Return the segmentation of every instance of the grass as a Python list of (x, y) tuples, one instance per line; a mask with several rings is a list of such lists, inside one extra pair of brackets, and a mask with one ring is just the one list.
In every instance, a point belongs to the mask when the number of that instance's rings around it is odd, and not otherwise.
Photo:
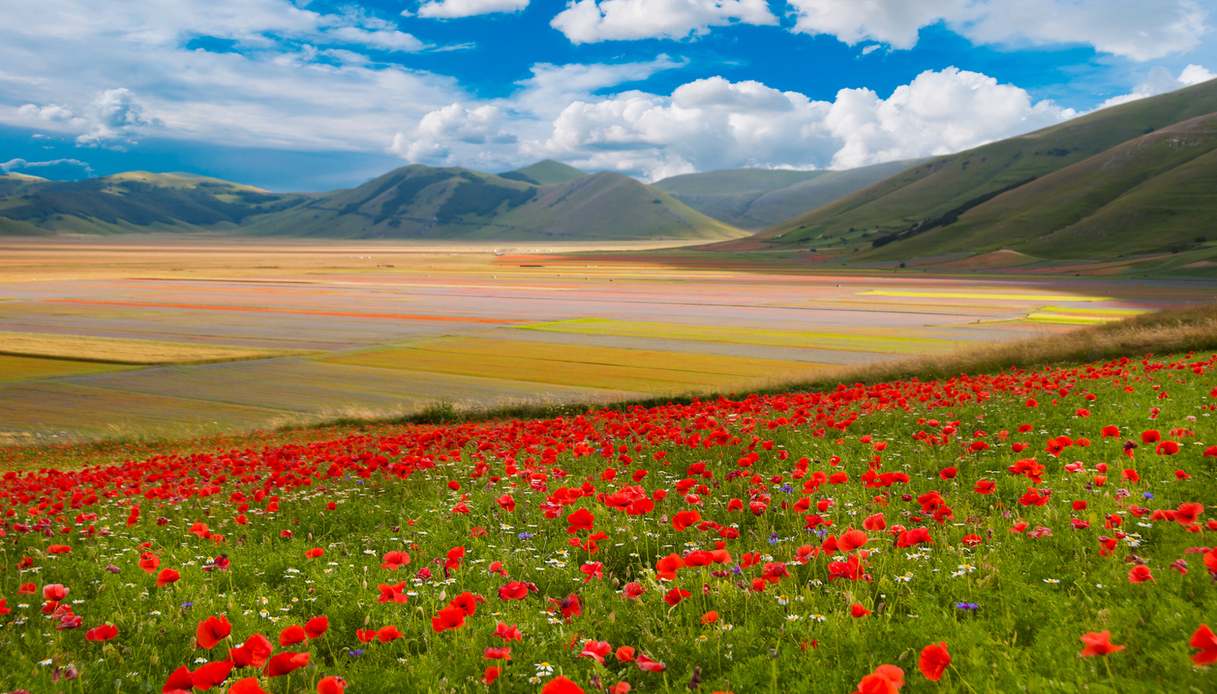
[(90, 336), (15, 332), (0, 332), (0, 355), (40, 357), (52, 359), (134, 365), (202, 363), (264, 358), (289, 354), (293, 352), (215, 345), (178, 343)]
[[(561, 673), (591, 692), (623, 680), (636, 691), (847, 692), (881, 663), (903, 668), (909, 691), (1210, 691), (1214, 673), (1189, 662), (1188, 636), (1217, 612), (1217, 590), (1194, 546), (1212, 544), (1205, 526), (1217, 479), (1202, 451), (1217, 440), (1212, 412), (1215, 371), (1162, 365), (1045, 371), (1039, 407), (1027, 408), (1020, 378), (999, 380), (903, 386), (907, 407), (886, 389), (854, 401), (781, 398), (646, 412), (635, 410), (570, 419), (400, 431), (321, 442), (306, 438), (278, 450), (181, 458), (143, 478), (148, 494), (125, 497), (130, 472), (81, 475), (81, 489), (96, 483), (116, 492), (63, 509), (65, 533), (11, 532), (0, 555), (0, 592), (14, 613), (0, 618), (0, 688), (64, 692), (157, 691), (176, 667), (218, 660), (257, 631), (276, 641), (281, 630), (322, 614), (329, 618), (325, 635), (285, 649), (310, 654), (307, 667), (259, 683), (273, 694), (314, 691), (323, 675), (340, 675), (355, 692), (534, 692)], [(4, 497), (20, 520), (55, 517), (54, 498), (71, 504), (74, 477), (51, 474), (22, 481), (23, 498)], [(880, 513), (889, 529), (867, 531), (866, 579), (830, 578), (830, 563), (860, 554), (824, 543)], [(82, 627), (62, 630), (40, 611), (41, 596), (16, 592), (23, 582), (64, 584)], [(658, 559), (718, 543), (732, 555), (726, 564), (682, 568), (669, 582), (656, 574)], [(579, 654), (589, 640), (632, 647), (665, 665), (652, 673), (610, 655), (601, 664)], [(430, 619), (463, 590), (486, 598), (462, 627), (437, 633)], [(1173, 520), (1132, 515), (1136, 505), (1169, 510), (1192, 500), (1205, 504), (1196, 534)], [(1123, 443), (1151, 427), (1183, 442), (1181, 453), (1169, 458), (1142, 444), (1126, 462)], [(938, 641), (948, 644), (952, 662), (936, 686), (918, 672), (918, 652)], [(606, 496), (630, 487), (657, 498), (655, 510), (634, 516), (608, 508)], [(232, 633), (211, 651), (196, 646), (196, 625), (210, 615), (226, 615)], [(1083, 633), (1106, 630), (1126, 650), (1099, 657), (1079, 657)], [(592, 513), (594, 529), (606, 533), (595, 552), (570, 544), (588, 537), (566, 520), (578, 508)], [(1153, 326), (1159, 346), (1211, 321), (1181, 316)], [(182, 576), (163, 588), (137, 566), (143, 550)], [(909, 475), (890, 487), (866, 487), (860, 480), (878, 456), (882, 471)], [(1007, 468), (1031, 454), (1045, 465), (1043, 485), (1010, 473)], [(1115, 516), (1126, 534), (1110, 557), (1099, 553), (1105, 519)], [(932, 542), (897, 548), (895, 525), (926, 528)], [(1062, 434), (1093, 439), (1056, 457), (1043, 453), (1046, 443)], [(402, 639), (361, 644), (356, 629), (397, 626)], [(378, 585), (401, 582), (409, 593), (406, 603), (378, 603)], [(83, 631), (106, 622), (119, 628), (112, 642), (87, 642)], [(536, 586), (519, 602), (497, 596), (509, 579)], [(922, 505), (936, 491), (952, 513), (937, 523)], [(380, 566), (390, 550), (407, 550), (413, 562), (398, 571)], [(675, 514), (696, 509), (711, 525), (674, 528)], [(1030, 485), (1052, 490), (1043, 507), (1019, 503)], [(575, 593), (583, 614), (564, 618), (552, 605)], [(497, 622), (519, 627), (523, 639), (504, 643), (493, 636)], [(1134, 585), (1127, 576), (1137, 561), (1149, 565), (1155, 580)], [(754, 589), (765, 565), (789, 574)], [(486, 648), (510, 646), (510, 661), (487, 661)], [(489, 664), (504, 668), (494, 686), (479, 683)], [(980, 478), (996, 481), (992, 496), (972, 491)], [(675, 586), (690, 594), (673, 606), (662, 598)], [(848, 480), (814, 483), (815, 474), (847, 473)], [(621, 595), (628, 581), (645, 590), (637, 601)], [(465, 550), (459, 566), (444, 566), (454, 547)], [(931, 446), (916, 435), (926, 430), (947, 440)], [(227, 569), (203, 570), (219, 554), (230, 562)], [(1124, 467), (1139, 469), (1140, 482), (1119, 479)], [(1099, 430), (1119, 424), (1120, 437), (1102, 439)], [(602, 575), (588, 578), (579, 568), (593, 561)], [(518, 503), (510, 512), (496, 502), (505, 493)], [(819, 414), (844, 422), (828, 433)], [(976, 439), (992, 444), (985, 452), (967, 452)], [(140, 518), (128, 523), (132, 500), (141, 504)], [(1170, 568), (1180, 558), (1189, 563), (1186, 576)], [(833, 524), (807, 528), (811, 514)], [(1120, 344), (1111, 333), (1095, 349)], [(794, 562), (804, 544), (816, 552)], [(872, 613), (852, 618), (853, 603)], [(953, 436), (942, 425), (963, 422)], [(196, 493), (177, 494), (179, 480)], [(60, 542), (72, 552), (48, 554)], [(259, 674), (246, 668), (228, 680)], [(490, 571), (500, 561), (509, 577)]]
[(642, 321), (631, 321), (597, 318), (581, 318), (523, 325), (517, 329), (574, 334), (628, 337), (664, 340), (678, 340), (848, 351), (907, 354), (931, 351), (944, 351), (956, 346), (955, 342), (938, 338), (894, 335), (889, 331), (875, 334), (820, 331), (809, 331)]
[(98, 362), (73, 360), (58, 358), (47, 358), (9, 355), (0, 353), (0, 383), (31, 379), (50, 378), (62, 376), (108, 372), (124, 368), (123, 366)]
[(717, 355), (551, 343), (520, 340), (453, 336), (422, 341), (396, 347), (377, 349), (325, 358), (326, 362), (400, 370), (429, 372), (659, 394), (672, 394), (744, 384), (765, 384), (807, 376), (825, 368), (811, 363)]
[(875, 289), (860, 292), (866, 296), (977, 300), (1022, 302), (1027, 301), (1090, 302), (1101, 302), (1112, 301), (1111, 297), (1093, 296), (1070, 294), (1053, 294), (1038, 292), (1015, 292), (995, 290), (991, 291), (948, 291), (926, 290), (897, 290)]

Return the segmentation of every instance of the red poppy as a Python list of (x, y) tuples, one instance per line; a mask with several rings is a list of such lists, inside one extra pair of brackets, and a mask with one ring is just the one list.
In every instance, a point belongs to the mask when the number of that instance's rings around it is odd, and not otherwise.
[(209, 650), (231, 633), (231, 625), (226, 616), (216, 616), (212, 615), (198, 623), (196, 630), (196, 641), (198, 646)]
[(111, 640), (118, 635), (118, 628), (109, 624), (104, 624), (99, 626), (92, 628), (87, 631), (85, 636), (86, 640), (94, 642), (103, 642)]
[(240, 646), (229, 649), (229, 657), (237, 667), (251, 667), (258, 668), (264, 665), (273, 652), (273, 645), (268, 638), (260, 633), (256, 633), (248, 637)]
[(315, 547), (309, 549), (305, 551), (306, 558), (313, 559), (323, 557), (325, 552), (323, 548), (319, 547)]
[(145, 572), (150, 574), (156, 571), (160, 564), (159, 558), (151, 552), (144, 552), (140, 554), (139, 567)]
[(234, 663), (230, 660), (208, 662), (191, 673), (192, 685), (196, 689), (205, 691), (224, 682), (232, 671)]
[(869, 615), (873, 612), (860, 603), (855, 602), (850, 607), (851, 616), (855, 618), (861, 618)]
[(516, 625), (508, 625), (502, 622), (496, 624), (495, 636), (506, 642), (522, 640), (522, 634)]
[(272, 656), (266, 664), (264, 670), (268, 676), (273, 677), (284, 675), (307, 665), (310, 659), (310, 654), (303, 652), (284, 652), (279, 654)]
[(269, 694), (260, 685), (259, 680), (255, 677), (247, 677), (237, 681), (227, 690), (227, 694)]
[(585, 690), (567, 677), (560, 675), (545, 684), (541, 690), (541, 694), (585, 694)]
[(879, 666), (871, 673), (862, 678), (856, 688), (855, 694), (897, 694), (904, 683), (904, 673), (902, 669), (894, 665), (884, 664)]
[(488, 686), (498, 679), (501, 673), (501, 667), (497, 666), (489, 666), (485, 668), (482, 679), (483, 683)]
[(289, 625), (280, 632), (278, 639), (279, 645), (284, 647), (293, 645), (307, 640), (308, 636), (303, 627), (299, 625)]
[(672, 527), (678, 531), (683, 531), (687, 528), (697, 523), (701, 520), (701, 516), (699, 512), (695, 510), (684, 510), (677, 513), (672, 517), (671, 522)]
[(929, 680), (935, 682), (940, 680), (952, 660), (945, 641), (928, 645), (921, 651), (919, 659), (919, 668), (922, 674)]
[(304, 629), (309, 639), (315, 639), (325, 634), (329, 627), (329, 620), (327, 616), (318, 616), (310, 619), (304, 624)]
[(406, 585), (405, 581), (394, 584), (378, 584), (379, 595), (378, 600), (379, 603), (407, 603), (409, 598), (404, 592)]
[(1137, 564), (1132, 567), (1128, 574), (1128, 579), (1130, 583), (1138, 584), (1153, 580), (1152, 572), (1148, 566), (1141, 564)]
[(691, 593), (678, 587), (674, 587), (664, 595), (664, 601), (670, 606), (675, 606), (691, 595)]
[(1191, 659), (1196, 665), (1207, 666), (1217, 662), (1217, 636), (1207, 624), (1201, 624), (1194, 632), (1189, 642), (1190, 647), (1200, 651), (1191, 655)]
[(159, 588), (175, 583), (180, 579), (180, 574), (177, 570), (169, 568), (161, 570), (157, 576), (156, 585)]
[(440, 633), (449, 630), (456, 629), (464, 625), (466, 614), (460, 607), (449, 605), (439, 610), (436, 615), (432, 618), (432, 627), (435, 632)]
[(1101, 656), (1106, 655), (1124, 650), (1126, 646), (1113, 644), (1110, 641), (1111, 636), (1110, 631), (1103, 631), (1101, 632), (1089, 632), (1081, 636), (1080, 640), (1084, 643), (1084, 647), (1080, 653), (1081, 656), (1086, 657)]
[(318, 682), (317, 689), (317, 694), (344, 694), (346, 685), (345, 680), (337, 676), (331, 675), (323, 678)]
[(589, 531), (593, 528), (595, 517), (591, 512), (584, 508), (580, 508), (568, 515), (566, 519), (568, 525), (566, 533), (573, 534), (585, 531)]
[(385, 569), (396, 570), (411, 563), (411, 557), (407, 552), (399, 550), (393, 550), (385, 553), (382, 559), (381, 567)]

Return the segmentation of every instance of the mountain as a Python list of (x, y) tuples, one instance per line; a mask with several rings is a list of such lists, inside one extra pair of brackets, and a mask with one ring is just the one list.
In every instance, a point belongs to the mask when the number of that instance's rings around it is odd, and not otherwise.
[(579, 169), (553, 160), (547, 159), (522, 168), (501, 174), (502, 178), (530, 183), (537, 185), (546, 185), (570, 182), (587, 174)]
[(681, 175), (664, 179), (653, 184), (695, 209), (740, 228), (761, 229), (790, 219), (880, 181), (912, 166), (916, 162), (892, 162), (849, 170), (824, 170), (808, 171), (753, 169), (740, 169)]
[(322, 195), (290, 209), (249, 220), (242, 228), (257, 234), (370, 238), (611, 240), (665, 238), (693, 238), (718, 239), (737, 237), (743, 233), (697, 212), (665, 194), (624, 175), (609, 173), (582, 175), (566, 182), (542, 185), (464, 169), (412, 165), (398, 169), (350, 190)]
[(764, 231), (755, 238), (779, 247), (795, 244), (854, 252), (853, 260), (901, 261), (944, 255), (973, 255), (1002, 248), (1046, 259), (1112, 258), (1135, 253), (1173, 253), (1205, 246), (1217, 237), (1217, 155), (1213, 154), (1217, 85), (1215, 80), (1173, 92), (1097, 111), (1052, 127), (924, 162), (870, 187)]
[(222, 231), (268, 235), (341, 238), (631, 240), (680, 238), (718, 240), (741, 237), (745, 233), (694, 210), (660, 190), (616, 173), (587, 174), (558, 162), (544, 161), (500, 176), (454, 167), (405, 166), (351, 189), (318, 194), (275, 194), (250, 186), (199, 176), (134, 172), (76, 182), (58, 182), (15, 174), (0, 176), (0, 235), (68, 233), (114, 233), (146, 231)]
[(44, 234), (57, 232), (114, 233), (147, 230), (199, 229), (241, 223), (252, 216), (280, 210), (303, 201), (302, 196), (277, 194), (250, 186), (208, 177), (171, 173), (126, 172), (116, 175), (73, 182), (59, 182), (28, 176), (8, 174), (0, 179), (0, 234)]

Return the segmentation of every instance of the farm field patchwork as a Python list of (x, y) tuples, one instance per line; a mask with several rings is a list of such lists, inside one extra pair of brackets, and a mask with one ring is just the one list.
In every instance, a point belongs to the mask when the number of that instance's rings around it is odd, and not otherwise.
[[(1041, 278), (1028, 280), (940, 277), (918, 274), (826, 275), (800, 271), (796, 266), (703, 263), (697, 267), (666, 264), (663, 255), (598, 251), (587, 244), (500, 248), (485, 244), (247, 243), (151, 238), (96, 242), (6, 239), (0, 261), (0, 352), (144, 363), (140, 368), (102, 371), (63, 364), (35, 371), (31, 362), (0, 363), (0, 440), (67, 442), (107, 438), (186, 437), (225, 430), (309, 423), (336, 416), (395, 417), (444, 403), (464, 408), (528, 402), (598, 402), (680, 392), (736, 391), (845, 367), (1036, 335), (1050, 335), (1130, 313), (1193, 303), (1211, 296), (1212, 283)], [(125, 417), (95, 425), (126, 393), (132, 396)], [(426, 354), (399, 350), (430, 344)]]
[(586, 413), (575, 417), (376, 429), (317, 440), (182, 451), (117, 465), (13, 472), (0, 477), (5, 552), (0, 553), (0, 688), (35, 691), (428, 692), (502, 691), (552, 694), (701, 691), (1210, 691), (1217, 676), (1217, 546), (1217, 355), (1196, 354), (871, 385)]

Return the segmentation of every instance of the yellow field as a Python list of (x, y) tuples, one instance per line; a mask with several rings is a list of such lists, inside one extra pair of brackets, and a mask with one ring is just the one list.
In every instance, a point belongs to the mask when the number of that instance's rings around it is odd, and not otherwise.
[(1031, 312), (1026, 316), (1026, 320), (1034, 322), (1073, 325), (1090, 325), (1106, 323), (1120, 320), (1147, 312), (1139, 309), (1103, 308), (1078, 308), (1046, 306), (1038, 310)]
[(903, 290), (874, 289), (858, 293), (865, 296), (901, 297), (910, 298), (965, 299), (996, 301), (1054, 301), (1077, 302), (1100, 302), (1111, 301), (1110, 297), (1063, 294), (973, 291)]
[(28, 379), (51, 378), (61, 376), (106, 372), (125, 368), (119, 365), (95, 362), (8, 355), (0, 354), (0, 382)]
[(286, 352), (204, 344), (188, 344), (116, 338), (38, 333), (0, 332), (0, 355), (40, 357), (121, 364), (177, 364), (215, 362), (262, 358), (282, 355)]
[(822, 371), (823, 366), (806, 362), (619, 348), (472, 337), (443, 337), (390, 348), (372, 350), (326, 358), (328, 362), (384, 368), (453, 374), (649, 393), (672, 393), (740, 387), (807, 377)]
[(574, 334), (742, 344), (763, 346), (902, 354), (922, 354), (928, 352), (949, 351), (958, 345), (953, 341), (938, 338), (916, 337), (888, 334), (845, 333), (736, 327), (588, 318), (522, 325), (518, 329)]

